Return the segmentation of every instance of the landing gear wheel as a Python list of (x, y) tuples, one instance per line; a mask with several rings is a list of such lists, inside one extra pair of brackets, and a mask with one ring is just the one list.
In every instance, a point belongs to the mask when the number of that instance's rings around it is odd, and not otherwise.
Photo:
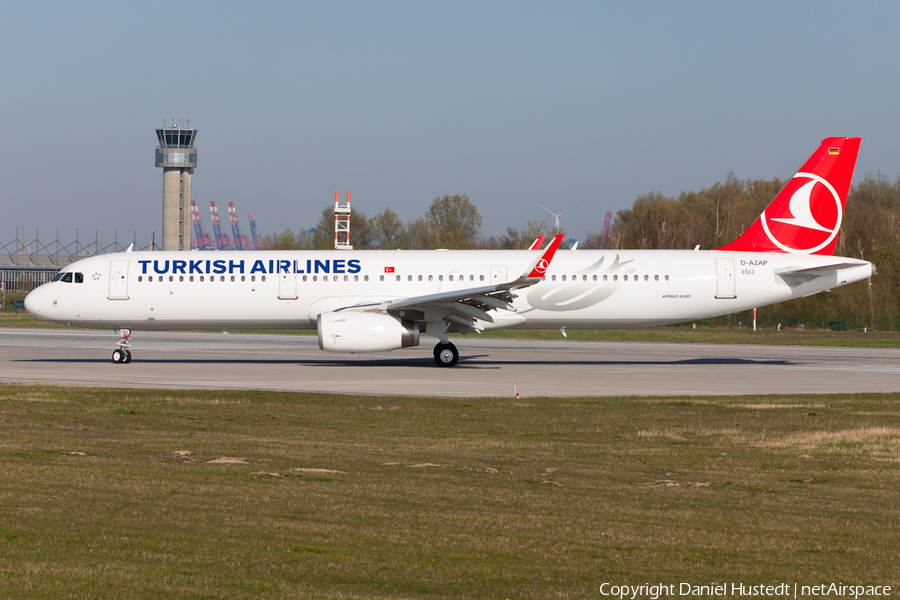
[(458, 351), (452, 343), (439, 343), (434, 350), (434, 357), (437, 364), (443, 367), (451, 367), (458, 363), (459, 355)]
[(131, 331), (130, 329), (117, 329), (116, 333), (118, 337), (117, 348), (112, 354), (112, 359), (114, 363), (121, 364), (126, 364), (131, 362), (132, 356), (129, 349), (130, 345)]

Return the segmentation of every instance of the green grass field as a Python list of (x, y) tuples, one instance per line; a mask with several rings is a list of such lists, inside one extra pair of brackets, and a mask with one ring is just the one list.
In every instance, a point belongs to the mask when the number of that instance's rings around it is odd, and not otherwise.
[(0, 388), (0, 598), (597, 598), (602, 583), (818, 583), (900, 584), (897, 548), (900, 543), (900, 409), (895, 395), (860, 395), (721, 398), (469, 399), (362, 397), (283, 393), (83, 389), (4, 384)]

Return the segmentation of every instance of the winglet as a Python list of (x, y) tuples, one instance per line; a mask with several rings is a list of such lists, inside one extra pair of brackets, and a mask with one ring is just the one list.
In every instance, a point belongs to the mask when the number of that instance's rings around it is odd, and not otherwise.
[(553, 239), (541, 257), (535, 262), (526, 278), (539, 278), (543, 277), (565, 234), (558, 234)]
[(540, 236), (536, 238), (535, 242), (530, 246), (529, 250), (537, 250), (541, 249), (542, 244), (545, 239), (545, 236), (541, 235)]

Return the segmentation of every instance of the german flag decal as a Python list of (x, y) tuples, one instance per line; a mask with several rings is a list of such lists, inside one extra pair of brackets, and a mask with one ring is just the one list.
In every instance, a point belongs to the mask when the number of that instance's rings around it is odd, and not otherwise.
[(836, 147), (832, 147), (828, 148), (828, 154), (831, 155), (839, 155), (840, 153), (840, 149)]

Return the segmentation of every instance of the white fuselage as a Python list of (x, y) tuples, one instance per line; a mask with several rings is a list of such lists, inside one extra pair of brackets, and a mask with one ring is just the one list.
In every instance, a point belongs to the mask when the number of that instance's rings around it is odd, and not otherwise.
[[(31, 292), (26, 301), (27, 310), (41, 319), (84, 327), (122, 329), (256, 329), (315, 328), (317, 315), (345, 307), (382, 302), (502, 283), (518, 278), (540, 256), (539, 251), (433, 251), (296, 251), (128, 252), (91, 257), (71, 264), (63, 271), (81, 274), (81, 283), (56, 280)], [(796, 298), (867, 278), (874, 272), (870, 262), (830, 256), (746, 252), (631, 250), (558, 251), (541, 282), (515, 291), (514, 311), (501, 309), (490, 312), (495, 322), (480, 322), (485, 330), (505, 328), (626, 328), (680, 322), (726, 314)], [(794, 277), (783, 273), (813, 269), (813, 275)]]

